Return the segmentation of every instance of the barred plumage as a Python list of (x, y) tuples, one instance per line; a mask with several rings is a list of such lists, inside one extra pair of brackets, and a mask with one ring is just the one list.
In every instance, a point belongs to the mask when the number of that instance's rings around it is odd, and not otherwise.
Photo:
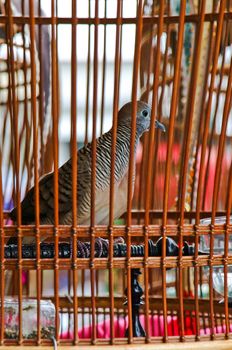
[[(126, 211), (127, 201), (127, 190), (129, 158), (130, 152), (131, 122), (132, 104), (128, 103), (121, 108), (118, 115), (118, 123), (116, 145), (114, 174), (115, 176), (115, 193), (116, 197), (114, 213), (114, 217), (118, 218)], [(111, 151), (112, 129), (97, 139), (96, 162), (96, 193), (95, 212), (96, 224), (108, 224), (109, 208), (110, 175), (111, 171)], [(91, 190), (92, 144), (90, 143), (78, 151), (77, 198), (78, 211), (77, 216), (78, 224), (90, 224), (90, 214)], [(59, 224), (72, 224), (72, 159), (70, 159), (59, 168)], [(53, 173), (49, 173), (42, 178), (39, 183), (40, 203), (40, 220), (41, 224), (54, 224), (54, 210)], [(149, 105), (139, 100), (137, 104), (136, 129), (134, 152), (136, 152), (139, 140), (144, 131), (149, 130), (151, 109)], [(35, 219), (34, 196), (34, 188), (31, 188), (22, 202), (22, 224), (33, 223)], [(16, 217), (16, 207), (10, 215), (14, 220)], [(164, 126), (156, 121), (158, 127), (164, 130)], [(135, 172), (134, 170), (133, 181), (134, 186)]]

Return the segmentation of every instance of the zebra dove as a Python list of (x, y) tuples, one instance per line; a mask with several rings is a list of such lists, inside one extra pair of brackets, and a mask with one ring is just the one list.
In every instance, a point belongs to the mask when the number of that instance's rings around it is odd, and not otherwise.
[[(115, 167), (114, 171), (115, 181), (115, 190), (114, 219), (118, 218), (126, 211), (127, 205), (127, 197), (128, 175), (130, 149), (131, 125), (132, 103), (128, 103), (119, 110), (118, 119), (117, 134), (115, 156)], [(110, 186), (112, 129), (97, 139), (96, 164), (96, 179), (95, 224), (108, 224), (109, 216), (109, 196)], [(78, 151), (77, 178), (78, 176), (77, 193), (77, 224), (90, 225), (91, 197), (91, 188), (92, 144), (89, 143)], [(72, 224), (72, 160), (71, 158), (59, 168), (59, 223), (68, 225)], [(39, 182), (40, 224), (54, 224), (54, 205), (53, 172), (43, 176)], [(151, 108), (146, 102), (138, 101), (137, 106), (135, 143), (134, 148), (135, 154), (141, 136), (145, 131), (149, 130), (151, 113)], [(32, 187), (27, 194), (21, 204), (22, 210), (22, 224), (34, 224), (35, 215), (34, 187)], [(156, 120), (155, 126), (165, 132), (165, 126)], [(14, 221), (16, 218), (16, 207), (10, 212), (10, 216)], [(135, 177), (135, 165), (134, 163), (133, 188)]]

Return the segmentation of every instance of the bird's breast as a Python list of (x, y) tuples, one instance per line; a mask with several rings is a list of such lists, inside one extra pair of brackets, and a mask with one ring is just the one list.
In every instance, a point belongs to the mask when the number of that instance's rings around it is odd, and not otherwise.
[[(128, 181), (128, 169), (120, 182), (114, 184), (114, 197), (113, 214), (114, 220), (122, 216), (126, 212), (127, 208)], [(99, 190), (96, 191), (95, 210), (95, 224), (100, 225), (109, 225), (110, 191), (110, 186), (105, 191)], [(88, 225), (90, 224), (90, 212), (84, 216), (79, 217), (78, 220), (79, 224)], [(135, 177), (133, 173), (132, 188), (132, 192), (134, 189), (134, 181)]]

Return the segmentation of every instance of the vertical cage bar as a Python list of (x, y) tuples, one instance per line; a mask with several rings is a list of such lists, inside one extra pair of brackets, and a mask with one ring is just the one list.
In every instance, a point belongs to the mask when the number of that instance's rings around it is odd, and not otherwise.
[(78, 342), (78, 319), (77, 290), (77, 266), (76, 262), (77, 254), (77, 195), (77, 134), (76, 126), (77, 120), (76, 113), (77, 115), (77, 103), (76, 99), (77, 93), (77, 50), (76, 46), (77, 34), (77, 23), (75, 23), (76, 18), (77, 14), (77, 9), (76, 0), (72, 0), (72, 50), (71, 65), (72, 69), (71, 80), (71, 132), (72, 154), (72, 253), (73, 285), (73, 306), (74, 314), (73, 312), (74, 322), (74, 337), (73, 341), (75, 346)]
[[(228, 192), (227, 190), (226, 205), (226, 225), (229, 225), (230, 223), (230, 213), (232, 205), (232, 193), (231, 189), (232, 183), (232, 160), (230, 166), (228, 180), (227, 186)], [(228, 235), (228, 232), (227, 233)]]
[[(206, 151), (209, 127), (210, 116), (213, 92), (216, 72), (221, 39), (225, 8), (226, 0), (221, 0), (220, 5), (219, 16), (217, 26), (213, 64), (211, 72), (211, 78), (210, 82), (209, 93), (206, 110), (204, 127), (202, 144), (201, 148), (200, 167), (199, 174), (197, 191), (196, 214), (196, 225), (198, 225), (200, 220), (200, 210), (202, 202), (202, 193), (203, 191), (202, 184), (203, 186), (204, 168)], [(211, 224), (210, 231), (210, 275), (209, 279), (210, 307), (211, 334), (211, 339), (214, 339), (215, 335), (214, 322), (213, 287), (213, 279), (212, 281), (213, 268), (212, 264), (214, 255), (213, 248), (213, 240), (214, 226), (215, 225)]]
[[(101, 119), (100, 132), (101, 136), (103, 134), (104, 122), (104, 117), (105, 111), (104, 107), (105, 99), (105, 89), (106, 71), (106, 37), (107, 30), (106, 32), (107, 25), (104, 25), (103, 44), (103, 54), (102, 71), (103, 69), (102, 76), (102, 81), (101, 100)], [(106, 20), (107, 16), (107, 0), (105, 0), (104, 3), (104, 17)]]
[[(167, 152), (165, 170), (165, 181), (164, 185), (163, 206), (163, 217), (162, 222), (163, 226), (162, 228), (163, 232), (162, 253), (162, 259), (163, 263), (162, 270), (162, 286), (164, 321), (164, 341), (167, 342), (167, 311), (166, 288), (166, 268), (165, 264), (166, 250), (166, 227), (167, 223), (168, 201), (170, 181), (171, 169), (172, 151), (174, 132), (174, 126), (177, 107), (180, 76), (181, 62), (182, 50), (183, 46), (184, 26), (186, 4), (186, 0), (182, 0), (181, 3), (180, 13), (178, 27), (178, 37), (175, 62), (174, 69), (173, 92), (172, 91), (171, 108), (169, 122), (168, 139)], [(180, 276), (180, 286), (182, 283), (182, 276)], [(183, 311), (182, 309), (181, 320), (183, 320)], [(183, 327), (183, 321), (182, 324)]]
[(109, 212), (109, 270), (110, 306), (110, 316), (111, 344), (113, 344), (115, 335), (114, 328), (114, 287), (113, 264), (113, 243), (114, 237), (113, 233), (114, 217), (114, 207), (115, 199), (114, 195), (115, 175), (115, 160), (117, 132), (117, 123), (119, 92), (120, 63), (120, 59), (121, 53), (120, 49), (121, 29), (121, 7), (122, 5), (120, 0), (117, 0), (117, 18), (116, 31), (115, 54), (114, 81), (114, 89), (113, 112), (113, 124), (112, 131), (113, 129), (111, 144), (111, 162), (110, 185), (110, 196), (109, 201), (110, 205)]
[[(147, 154), (148, 140), (148, 136), (146, 132), (143, 136), (143, 149), (142, 160), (140, 165), (139, 174), (140, 181), (139, 184), (138, 205), (138, 209), (141, 210), (143, 206), (144, 200), (144, 186), (143, 186), (146, 169), (147, 163)], [(154, 24), (151, 24), (151, 28), (149, 38), (149, 54), (147, 66), (148, 67), (147, 80), (145, 93), (141, 95), (141, 100), (143, 100), (144, 99), (148, 104), (150, 87), (150, 82), (152, 66), (152, 50), (153, 52), (152, 44), (153, 38), (155, 34), (154, 28)], [(155, 4), (153, 1), (152, 10), (152, 16), (156, 15), (155, 14)], [(140, 68), (140, 84), (142, 88), (142, 86), (141, 82), (142, 82), (144, 78), (141, 73), (141, 66)], [(139, 216), (138, 220), (138, 224), (140, 224), (141, 219)]]
[(194, 63), (192, 66), (190, 85), (189, 89), (189, 93), (187, 102), (186, 121), (186, 127), (184, 133), (184, 138), (182, 151), (183, 153), (183, 159), (181, 167), (180, 182), (179, 202), (180, 212), (180, 218), (181, 222), (180, 225), (182, 226), (184, 222), (185, 198), (186, 187), (187, 175), (188, 159), (189, 153), (190, 139), (192, 127), (194, 107), (195, 97), (196, 96), (197, 78), (199, 63), (201, 47), (202, 37), (204, 24), (205, 10), (205, 0), (202, 0), (200, 18), (199, 24), (197, 28), (195, 43), (194, 54)]
[[(140, 181), (139, 184), (138, 205), (138, 209), (141, 210), (144, 204), (145, 200), (144, 195), (145, 197), (146, 188), (144, 192), (144, 181), (147, 165), (148, 159), (147, 155), (148, 141), (148, 137), (147, 133), (145, 133), (142, 138), (143, 142), (142, 159), (140, 166), (139, 173), (139, 177)], [(152, 46), (154, 35), (155, 35), (154, 24), (152, 23), (150, 27), (149, 44), (149, 48), (148, 52), (150, 53), (148, 58), (147, 69), (147, 76), (146, 89), (144, 93), (142, 94), (141, 99), (142, 100), (144, 99), (147, 103), (149, 99), (150, 86), (150, 82), (152, 67), (152, 60), (153, 52), (154, 50)], [(144, 78), (141, 73), (141, 67), (140, 70), (140, 84), (142, 88)], [(152, 9), (152, 16), (156, 15), (155, 14), (155, 3), (153, 0)], [(140, 224), (141, 219), (140, 215), (138, 219), (138, 224)], [(144, 28), (145, 30), (145, 25)]]
[[(85, 270), (83, 270), (85, 269), (81, 270), (81, 295), (83, 299), (84, 295), (85, 286), (84, 284), (86, 279), (85, 276)], [(84, 326), (85, 316), (83, 312), (82, 313), (82, 320), (81, 318), (82, 326), (82, 337), (84, 337)]]
[[(224, 107), (222, 124), (219, 142), (218, 152), (216, 164), (216, 172), (214, 180), (213, 196), (212, 209), (212, 215), (211, 222), (213, 226), (215, 223), (216, 213), (218, 201), (219, 193), (220, 182), (223, 157), (223, 152), (225, 144), (226, 132), (230, 111), (232, 98), (232, 59), (231, 59), (229, 75), (227, 87)], [(225, 316), (226, 328), (225, 337), (228, 338), (229, 331), (228, 316), (228, 283), (227, 279), (228, 273), (228, 250), (229, 246), (228, 223), (225, 226), (225, 235), (224, 258), (224, 292)], [(210, 249), (214, 250), (213, 249), (214, 245), (214, 237), (212, 236), (210, 241), (211, 245)], [(220, 91), (217, 92), (220, 93)]]
[(163, 22), (164, 16), (165, 2), (164, 0), (160, 2), (158, 27), (156, 47), (156, 56), (154, 59), (154, 65), (153, 69), (154, 75), (153, 85), (152, 100), (152, 105), (150, 126), (149, 135), (148, 154), (147, 173), (145, 191), (145, 217), (144, 234), (145, 232), (144, 241), (145, 246), (144, 257), (144, 269), (145, 291), (145, 310), (146, 316), (145, 320), (146, 330), (146, 340), (149, 341), (150, 340), (149, 317), (149, 302), (148, 279), (148, 226), (150, 223), (150, 215), (149, 215), (151, 203), (151, 189), (152, 185), (151, 181), (152, 167), (153, 162), (152, 161), (153, 156), (154, 140), (156, 134), (155, 131), (155, 118), (157, 107), (157, 100), (159, 80), (159, 73), (161, 57), (160, 44), (161, 46), (161, 37), (163, 29)]
[[(39, 65), (40, 69), (39, 70), (39, 118), (40, 128), (41, 148), (41, 155), (40, 173), (42, 173), (43, 175), (44, 169), (44, 159), (45, 149), (43, 140), (44, 120), (45, 115), (44, 100), (44, 78), (43, 74), (44, 68), (43, 56), (42, 35), (42, 28), (43, 28), (39, 23), (38, 28), (38, 47)], [(38, 3), (38, 17), (41, 17), (41, 12), (42, 14), (41, 7), (41, 0), (39, 0)]]
[(59, 212), (58, 179), (58, 114), (57, 87), (57, 82), (58, 84), (57, 75), (57, 48), (56, 23), (55, 4), (55, 0), (51, 0), (51, 36), (52, 40), (51, 45), (51, 55), (52, 77), (51, 81), (52, 85), (52, 108), (53, 142), (54, 173), (54, 237), (54, 245), (55, 249), (54, 266), (54, 285), (55, 303), (56, 313), (55, 318), (56, 332), (55, 336), (57, 341), (59, 341), (59, 256), (58, 252), (59, 232)]
[[(219, 191), (221, 176), (221, 172), (223, 157), (223, 152), (225, 144), (226, 132), (230, 111), (231, 104), (232, 90), (232, 58), (230, 64), (230, 68), (227, 87), (225, 100), (222, 120), (222, 124), (221, 131), (219, 139), (219, 144), (216, 164), (216, 168), (215, 166), (216, 171), (214, 181), (213, 193), (212, 208), (212, 220), (211, 222), (213, 226), (215, 223), (216, 214), (218, 201)], [(213, 238), (212, 236), (212, 240), (213, 242)]]
[[(4, 144), (6, 139), (5, 133), (6, 127), (7, 118), (8, 110), (9, 108), (9, 113), (10, 125), (12, 125), (12, 110), (10, 107), (11, 105), (10, 100), (11, 102), (11, 97), (8, 89), (8, 99), (7, 104), (6, 111), (4, 115), (3, 136), (2, 144)], [(10, 175), (10, 163), (12, 160), (13, 159), (12, 154), (12, 148), (14, 147), (11, 147), (9, 157), (7, 162), (7, 166), (8, 170), (6, 175), (7, 181), (7, 182), (4, 189), (3, 187), (3, 198), (7, 197), (6, 196), (6, 189), (8, 186), (8, 182), (12, 181), (12, 179)], [(12, 199), (14, 200), (15, 203), (15, 196), (14, 185), (11, 192)], [(14, 166), (14, 162), (12, 164), (13, 176), (13, 178), (15, 173)], [(9, 70), (9, 61), (7, 57), (7, 67)], [(7, 53), (8, 55), (8, 50)], [(9, 78), (9, 73), (8, 76)]]
[[(167, 80), (167, 76), (168, 54), (170, 42), (170, 34), (171, 32), (169, 23), (166, 24), (167, 28), (167, 35), (165, 52), (163, 62), (162, 80), (161, 87), (161, 92), (160, 97), (158, 102), (157, 115), (157, 119), (161, 121), (162, 115), (162, 106), (164, 97), (165, 87)], [(154, 140), (154, 150), (153, 171), (153, 187), (154, 189), (152, 195), (152, 208), (156, 209), (155, 208), (155, 196), (157, 188), (156, 187), (156, 182), (158, 167), (158, 148), (160, 144), (160, 140), (161, 134), (158, 132)], [(170, 0), (168, 0), (168, 5), (167, 13), (168, 11), (168, 16), (170, 16)]]
[[(95, 271), (95, 297), (96, 299), (99, 295), (99, 271), (97, 268)], [(98, 307), (96, 310), (96, 316), (95, 321), (96, 319), (96, 324), (100, 323), (99, 322), (99, 318), (100, 314)], [(96, 338), (98, 338), (99, 334), (98, 328), (96, 326)]]
[[(119, 52), (120, 50), (119, 55), (119, 68), (120, 66), (119, 73), (119, 86), (120, 88), (121, 76), (122, 68), (121, 70), (122, 64), (122, 46), (123, 30), (123, 24), (121, 19), (121, 23), (120, 38), (120, 47)], [(120, 16), (122, 20), (123, 17), (123, 3), (121, 6), (121, 11)], [(120, 97), (119, 95), (119, 99), (120, 101)]]
[[(204, 81), (203, 94), (200, 103), (201, 103), (200, 110), (200, 117), (198, 131), (197, 135), (196, 152), (196, 156), (195, 158), (197, 159), (200, 152), (201, 143), (202, 137), (202, 131), (204, 127), (204, 117), (207, 97), (208, 87), (208, 80), (212, 63), (213, 57), (213, 52), (215, 44), (215, 30), (214, 21), (211, 21), (210, 23), (209, 44), (207, 58), (207, 63), (205, 68)], [(197, 173), (198, 169), (197, 168), (198, 163), (196, 160), (195, 163), (193, 167), (193, 189), (195, 190), (197, 186)], [(191, 210), (196, 205), (194, 196), (192, 196), (191, 203)], [(212, 8), (213, 6), (213, 12), (217, 11), (216, 10), (216, 1), (214, 0), (213, 3)], [(195, 244), (199, 244), (196, 242), (195, 240)], [(197, 246), (196, 249), (198, 249)]]
[[(150, 27), (149, 44), (149, 50), (148, 50), (150, 54), (148, 58), (147, 67), (148, 69), (146, 86), (145, 95), (143, 96), (146, 102), (148, 102), (149, 96), (150, 87), (150, 83), (152, 67), (152, 51), (154, 50), (152, 46), (152, 42), (155, 34), (154, 28), (154, 24), (152, 23)], [(155, 2), (153, 2), (152, 7), (152, 17), (156, 16), (155, 15)], [(140, 76), (140, 80), (144, 79), (142, 78), (144, 77)], [(159, 20), (160, 22), (160, 19)]]
[[(162, 75), (162, 86), (161, 93), (158, 105), (158, 114), (159, 120), (162, 116), (162, 106), (164, 95), (165, 86), (167, 78), (166, 74), (167, 70), (168, 56), (168, 50), (170, 43), (170, 25), (168, 22), (166, 25), (167, 31), (166, 29), (167, 35), (166, 44), (164, 56), (163, 70)], [(167, 3), (168, 8), (167, 11), (169, 17), (170, 15), (170, 0), (168, 0), (168, 5)]]
[(95, 216), (96, 184), (96, 160), (97, 142), (96, 138), (97, 116), (97, 100), (98, 96), (97, 92), (98, 86), (98, 40), (99, 10), (99, 1), (97, 0), (95, 2), (95, 15), (94, 22), (95, 26), (94, 31), (94, 62), (93, 67), (94, 71), (93, 90), (93, 116), (92, 139), (92, 150), (91, 157), (92, 155), (91, 184), (91, 221), (91, 229), (91, 254), (90, 263), (91, 285), (91, 290), (92, 312), (92, 333), (91, 335), (92, 339), (92, 343), (95, 344), (96, 340), (96, 326), (95, 303), (95, 279), (94, 255), (95, 253)]
[(17, 107), (16, 109), (17, 101), (16, 103), (15, 78), (14, 50), (13, 47), (13, 22), (11, 6), (11, 1), (9, 0), (6, 3), (8, 19), (7, 32), (8, 64), (9, 76), (9, 93), (11, 101), (12, 106), (10, 107), (12, 110), (13, 123), (14, 151), (14, 161), (15, 172), (16, 194), (17, 216), (17, 225), (18, 247), (18, 280), (17, 278), (18, 286), (18, 296), (19, 328), (18, 343), (21, 344), (23, 339), (22, 338), (22, 246), (21, 223), (21, 213), (20, 194), (19, 171), (19, 166), (20, 158), (19, 147), (18, 124)]
[(231, 224), (230, 219), (232, 204), (232, 159), (231, 162), (229, 176), (227, 186), (228, 190), (227, 194), (226, 209), (226, 213), (225, 234), (225, 256), (224, 277), (224, 285), (225, 307), (226, 327), (226, 337), (228, 336), (227, 335), (230, 330), (230, 326), (231, 318), (229, 318), (228, 313), (228, 280), (227, 282), (228, 274), (228, 266), (227, 261), (229, 253), (229, 233), (231, 233)]
[(221, 35), (222, 33), (222, 29), (224, 16), (225, 4), (225, 0), (222, 0), (220, 4), (220, 9), (218, 22), (217, 27), (214, 56), (213, 59), (213, 65), (211, 71), (211, 78), (210, 82), (209, 93), (206, 110), (205, 115), (205, 121), (203, 137), (201, 154), (199, 175), (197, 192), (196, 215), (196, 223), (198, 224), (200, 220), (200, 210), (202, 198), (202, 192), (204, 164), (206, 150), (207, 146), (207, 142), (209, 126), (210, 115), (211, 109), (212, 97), (214, 85), (217, 66), (219, 52)]
[(0, 289), (1, 296), (0, 305), (0, 345), (4, 345), (4, 309), (5, 289), (5, 267), (4, 246), (4, 227), (3, 206), (3, 202), (2, 181), (2, 149), (0, 146), (0, 284), (1, 282)]
[[(88, 48), (87, 67), (87, 76), (86, 95), (86, 101), (85, 112), (86, 116), (85, 121), (85, 138), (84, 143), (86, 144), (88, 143), (88, 139), (89, 121), (89, 104), (90, 86), (90, 71), (91, 67), (90, 66), (91, 54), (90, 50), (91, 46), (91, 26), (92, 25), (88, 24)], [(91, 4), (90, 0), (88, 0), (88, 17), (91, 18)]]
[[(130, 247), (131, 243), (131, 239), (130, 228), (132, 221), (132, 217), (131, 213), (132, 207), (133, 185), (132, 183), (134, 167), (135, 167), (135, 157), (134, 150), (136, 127), (137, 99), (138, 77), (140, 60), (141, 44), (142, 37), (143, 17), (143, 13), (142, 0), (139, 0), (137, 7), (136, 33), (135, 42), (135, 46), (133, 66), (132, 98), (131, 132), (130, 145), (130, 156), (129, 160), (128, 181), (127, 206), (127, 234), (126, 232), (127, 247)], [(130, 249), (127, 249), (127, 283), (128, 305), (128, 342), (132, 343), (133, 339), (132, 320), (132, 310), (131, 287), (131, 262)]]
[(228, 21), (226, 21), (226, 31), (223, 46), (223, 50), (221, 67), (220, 72), (220, 78), (219, 83), (217, 89), (217, 93), (216, 104), (214, 112), (213, 121), (212, 125), (210, 138), (209, 143), (209, 148), (206, 167), (204, 184), (203, 189), (203, 198), (202, 209), (207, 210), (205, 203), (207, 196), (207, 181), (209, 176), (210, 166), (211, 155), (213, 148), (214, 135), (217, 117), (217, 115), (219, 107), (220, 97), (220, 93), (224, 76), (223, 72), (224, 68), (225, 61), (226, 47), (226, 43), (228, 39), (228, 32), (229, 28)]
[(34, 4), (33, 0), (30, 0), (29, 6), (30, 22), (30, 46), (31, 68), (31, 110), (33, 122), (33, 148), (34, 170), (34, 179), (35, 211), (35, 225), (36, 247), (36, 264), (37, 298), (37, 342), (39, 346), (41, 340), (40, 317), (40, 311), (41, 289), (41, 278), (40, 255), (40, 233), (39, 226), (40, 222), (39, 209), (39, 190), (38, 157), (38, 136), (37, 111), (36, 88), (36, 73), (35, 50), (35, 27), (34, 8)]
[[(24, 23), (22, 27), (23, 45), (23, 64), (24, 84), (24, 97), (25, 95), (24, 104), (24, 116), (26, 132), (26, 137), (25, 156), (25, 160), (27, 171), (28, 180), (27, 182), (26, 193), (29, 189), (30, 182), (29, 180), (31, 177), (31, 168), (29, 162), (29, 153), (30, 141), (29, 143), (30, 137), (30, 133), (28, 119), (28, 102), (27, 77), (27, 71), (28, 71), (26, 59), (26, 44), (25, 29), (25, 25)], [(22, 16), (25, 16), (25, 12), (24, 7), (25, 7), (24, 0), (22, 0)]]
[[(212, 61), (212, 54), (214, 46), (214, 22), (210, 22), (210, 28), (209, 39), (210, 43), (208, 49), (206, 69), (204, 78), (204, 82), (203, 95), (201, 100), (200, 115), (200, 119), (199, 123), (197, 140), (196, 151), (196, 159), (197, 159), (199, 152), (204, 119), (205, 106), (205, 102), (207, 94), (208, 86), (208, 79), (211, 65)], [(197, 262), (199, 246), (199, 222), (196, 221), (194, 226), (195, 236), (195, 245), (194, 260), (196, 264), (194, 271), (195, 296), (196, 323), (196, 340), (200, 340), (200, 320), (199, 315), (198, 294), (198, 284), (200, 280), (201, 288), (201, 298), (202, 296), (202, 277), (203, 271), (201, 267), (197, 267)], [(197, 187), (196, 186), (196, 182), (197, 178), (196, 174), (197, 168), (197, 160), (192, 170), (194, 171), (193, 178), (193, 188)], [(203, 328), (206, 328), (205, 320), (205, 316), (203, 313)], [(191, 209), (193, 209), (194, 201), (192, 195), (191, 204)], [(215, 0), (213, 6), (213, 11), (215, 11)], [(200, 270), (200, 279), (199, 278), (199, 268)]]
[[(179, 247), (183, 247), (183, 237), (182, 232), (184, 224), (185, 202), (186, 195), (187, 175), (187, 171), (189, 159), (190, 144), (192, 128), (194, 109), (197, 85), (198, 70), (200, 62), (200, 58), (202, 38), (204, 26), (205, 12), (206, 0), (202, 0), (200, 11), (200, 18), (196, 33), (194, 53), (194, 63), (192, 66), (191, 76), (188, 99), (187, 101), (186, 120), (186, 125), (184, 134), (184, 138), (182, 152), (183, 156), (181, 165), (179, 201), (180, 211), (179, 243)], [(179, 279), (179, 283), (180, 313), (181, 317), (180, 324), (180, 334), (182, 339), (184, 336), (184, 314), (183, 296), (182, 275), (182, 266), (180, 263), (179, 270), (180, 277)], [(195, 293), (196, 323), (196, 336), (198, 340), (200, 330), (199, 327), (199, 314), (198, 291), (198, 275), (197, 271), (198, 267), (195, 265)], [(179, 249), (179, 262), (181, 262), (182, 256), (182, 249)]]

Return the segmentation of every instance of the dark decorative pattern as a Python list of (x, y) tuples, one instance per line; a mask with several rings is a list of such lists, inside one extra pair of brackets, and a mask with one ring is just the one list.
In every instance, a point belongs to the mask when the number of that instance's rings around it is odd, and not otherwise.
[[(102, 258), (108, 257), (109, 243), (108, 239), (99, 238), (95, 238), (95, 257)], [(114, 242), (114, 257), (126, 257), (127, 253), (127, 246), (122, 238), (118, 237)], [(45, 259), (54, 258), (55, 254), (54, 245), (53, 243), (40, 243), (40, 257)], [(90, 258), (90, 242), (77, 241), (77, 258)], [(149, 243), (149, 256), (162, 256), (162, 250), (163, 238), (160, 237), (155, 244), (150, 238)], [(166, 256), (178, 256), (179, 252), (179, 248), (176, 242), (172, 238), (168, 237), (166, 239)], [(36, 259), (36, 245), (22, 244), (22, 259)], [(72, 249), (70, 243), (59, 243), (59, 258), (70, 258), (72, 255)], [(10, 259), (14, 259), (18, 258), (18, 249), (17, 244), (9, 244), (5, 246), (5, 258)], [(144, 257), (144, 244), (140, 245), (131, 245), (131, 257)], [(184, 242), (184, 245), (182, 249), (183, 255), (188, 256), (194, 255), (194, 246)], [(204, 252), (198, 251), (199, 255), (205, 254)]]

